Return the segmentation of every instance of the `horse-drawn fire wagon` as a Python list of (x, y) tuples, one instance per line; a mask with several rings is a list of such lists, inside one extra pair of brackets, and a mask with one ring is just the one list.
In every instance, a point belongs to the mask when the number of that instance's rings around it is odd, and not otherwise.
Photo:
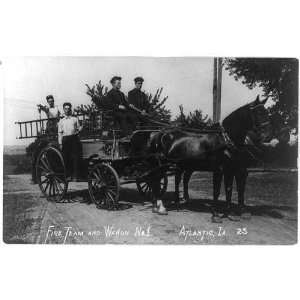
[[(95, 203), (98, 208), (117, 209), (120, 192), (120, 186), (124, 184), (135, 183), (140, 194), (149, 199), (151, 198), (151, 186), (149, 183), (149, 176), (158, 169), (165, 168), (162, 165), (162, 159), (157, 155), (147, 155), (142, 151), (146, 145), (149, 135), (158, 131), (158, 127), (153, 127), (141, 128), (133, 132), (131, 136), (123, 138), (120, 137), (120, 130), (114, 127), (111, 112), (107, 111), (95, 111), (91, 113), (79, 113), (75, 114), (78, 118), (83, 128), (80, 134), (80, 139), (82, 146), (83, 153), (80, 164), (80, 176), (77, 181), (88, 182), (88, 189), (91, 200)], [(70, 179), (68, 178), (63, 155), (59, 147), (57, 139), (57, 130), (51, 130), (51, 121), (58, 121), (53, 119), (41, 119), (15, 123), (19, 126), (19, 139), (35, 138), (35, 146), (32, 154), (33, 180), (38, 184), (41, 191), (48, 200), (59, 202), (65, 201)], [(160, 194), (162, 195), (166, 191), (168, 183), (168, 174), (166, 171), (160, 182)]]
[[(226, 194), (227, 207), (226, 214), (230, 211), (233, 179), (236, 179), (238, 193), (239, 213), (245, 209), (244, 196), (248, 165), (255, 156), (251, 152), (251, 147), (245, 144), (247, 134), (251, 135), (253, 139), (259, 145), (266, 147), (273, 137), (273, 129), (267, 110), (264, 105), (268, 98), (261, 101), (258, 96), (255, 100), (235, 110), (223, 120), (222, 124), (207, 130), (188, 128), (180, 128), (165, 124), (161, 124), (165, 128), (145, 128), (134, 131), (129, 137), (119, 138), (119, 130), (112, 125), (113, 118), (105, 111), (98, 110), (88, 114), (76, 114), (83, 126), (80, 137), (83, 148), (83, 154), (81, 160), (81, 173), (80, 180), (88, 183), (88, 188), (91, 200), (99, 207), (114, 209), (118, 207), (120, 185), (128, 183), (136, 183), (139, 192), (144, 195), (152, 195), (153, 205), (153, 211), (162, 214), (167, 213), (160, 196), (167, 190), (168, 175), (175, 174), (175, 200), (178, 208), (179, 200), (179, 185), (183, 172), (184, 198), (188, 201), (188, 183), (193, 171), (213, 171), (214, 200), (215, 206), (218, 201), (223, 175)], [(34, 168), (33, 176), (36, 180), (42, 192), (47, 198), (58, 202), (63, 201), (67, 192), (69, 182), (64, 157), (58, 146), (56, 132), (51, 130), (51, 119), (42, 119), (17, 123), (20, 129), (20, 138), (36, 138), (37, 146), (32, 156)], [(213, 208), (213, 218), (217, 219), (216, 209)], [(255, 150), (259, 146), (253, 146)]]

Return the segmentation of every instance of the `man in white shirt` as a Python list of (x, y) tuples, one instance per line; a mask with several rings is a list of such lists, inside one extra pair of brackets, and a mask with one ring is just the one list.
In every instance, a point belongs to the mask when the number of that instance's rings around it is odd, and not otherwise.
[(42, 111), (44, 112), (49, 120), (47, 122), (46, 128), (46, 132), (48, 135), (50, 134), (54, 135), (56, 133), (57, 129), (57, 123), (61, 115), (61, 114), (57, 106), (56, 107), (54, 103), (54, 99), (53, 95), (48, 95), (46, 98), (48, 105), (49, 106), (44, 106), (40, 104), (39, 103), (38, 108), (39, 112)]
[(59, 121), (58, 126), (58, 141), (63, 154), (68, 179), (72, 176), (74, 181), (77, 181), (80, 176), (79, 171), (80, 162), (82, 157), (82, 145), (78, 135), (82, 128), (79, 122), (78, 118), (72, 115), (72, 107), (71, 103), (67, 102), (63, 104), (64, 113), (64, 117)]
[(39, 111), (44, 111), (47, 116), (47, 118), (51, 119), (52, 118), (59, 118), (61, 114), (57, 106), (55, 106), (54, 99), (53, 95), (50, 95), (46, 96), (46, 101), (47, 99), (48, 106), (44, 106), (40, 104), (38, 106)]

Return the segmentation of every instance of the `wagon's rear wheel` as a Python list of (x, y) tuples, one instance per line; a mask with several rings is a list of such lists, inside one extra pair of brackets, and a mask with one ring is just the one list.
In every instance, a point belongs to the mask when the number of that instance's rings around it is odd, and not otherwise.
[(98, 163), (92, 167), (89, 171), (88, 180), (88, 187), (90, 196), (93, 202), (96, 204), (97, 208), (105, 208), (111, 210), (118, 208), (119, 195), (120, 189), (120, 184), (119, 177), (117, 173), (111, 165), (104, 163)]
[(57, 202), (62, 202), (67, 191), (68, 187), (68, 183), (66, 179), (66, 172), (63, 157), (61, 152), (57, 148), (50, 146), (43, 149), (38, 156), (36, 163), (36, 167), (37, 181), (40, 188), (42, 192), (47, 198), (49, 200)]
[[(148, 199), (152, 199), (152, 190), (150, 184), (147, 182), (149, 181), (141, 182), (142, 181), (135, 183), (137, 184), (137, 188), (140, 194)], [(160, 191), (158, 196), (161, 197), (163, 196), (167, 189), (168, 183), (168, 179), (167, 175), (166, 175), (162, 177), (160, 181)]]

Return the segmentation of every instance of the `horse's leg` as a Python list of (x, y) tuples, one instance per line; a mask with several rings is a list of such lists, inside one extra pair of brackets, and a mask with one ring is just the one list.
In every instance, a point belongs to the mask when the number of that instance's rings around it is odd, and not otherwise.
[(238, 204), (239, 216), (240, 214), (242, 218), (249, 219), (251, 218), (251, 216), (250, 212), (247, 212), (246, 209), (244, 198), (245, 189), (248, 173), (246, 168), (242, 168), (238, 170), (235, 176), (236, 180), (238, 196)]
[(224, 170), (224, 181), (226, 200), (226, 206), (225, 212), (223, 217), (228, 217), (231, 211), (231, 203), (232, 191), (234, 175), (234, 172), (228, 168), (229, 169)]
[(213, 172), (213, 196), (212, 215), (212, 222), (215, 223), (221, 223), (222, 221), (218, 213), (218, 200), (220, 193), (223, 174), (222, 170), (217, 170)]
[(160, 193), (160, 183), (162, 175), (163, 174), (153, 174), (153, 175), (150, 181), (149, 182), (151, 186), (153, 197), (153, 212), (156, 212), (161, 215), (166, 215), (168, 214), (166, 209), (161, 198)]
[(187, 170), (184, 172), (183, 179), (183, 184), (184, 192), (183, 197), (184, 203), (190, 203), (190, 199), (188, 191), (188, 185), (193, 172), (192, 170)]
[(178, 168), (175, 173), (175, 203), (178, 211), (179, 207), (180, 201), (180, 196), (179, 187), (182, 177), (183, 170), (179, 168)]
[(218, 170), (213, 172), (213, 201), (217, 204), (220, 193), (222, 180), (223, 176), (223, 174), (222, 170)]

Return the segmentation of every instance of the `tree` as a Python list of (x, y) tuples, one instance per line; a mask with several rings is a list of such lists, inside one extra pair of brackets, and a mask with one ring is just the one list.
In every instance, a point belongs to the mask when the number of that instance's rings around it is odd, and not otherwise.
[(292, 129), (297, 129), (298, 119), (298, 60), (290, 58), (255, 58), (251, 59), (247, 58), (230, 58), (225, 60), (225, 67), (236, 80), (242, 80), (242, 83), (251, 89), (257, 86), (261, 87), (264, 93), (264, 96), (268, 96), (276, 103), (269, 109), (275, 125), (280, 126), (288, 126)]
[(108, 88), (103, 85), (102, 86), (101, 79), (98, 83), (91, 88), (90, 87), (87, 83), (86, 85), (87, 89), (87, 95), (91, 96), (92, 106), (90, 106), (94, 109), (105, 109), (107, 98), (107, 96)]
[(175, 117), (174, 122), (176, 124), (183, 127), (193, 128), (202, 129), (206, 129), (212, 126), (213, 122), (212, 121), (208, 116), (209, 115), (203, 115), (203, 111), (196, 109), (195, 111), (191, 112), (187, 115), (184, 112), (183, 104), (179, 106), (180, 114)]
[(154, 93), (154, 97), (151, 93), (146, 93), (147, 98), (147, 102), (146, 106), (148, 107), (148, 111), (150, 115), (151, 115), (156, 119), (167, 122), (169, 122), (171, 118), (171, 112), (170, 110), (166, 108), (165, 104), (166, 100), (167, 102), (168, 96), (163, 97), (163, 99), (161, 99), (161, 95), (163, 90), (163, 88), (159, 88), (161, 89), (157, 89), (155, 95)]

